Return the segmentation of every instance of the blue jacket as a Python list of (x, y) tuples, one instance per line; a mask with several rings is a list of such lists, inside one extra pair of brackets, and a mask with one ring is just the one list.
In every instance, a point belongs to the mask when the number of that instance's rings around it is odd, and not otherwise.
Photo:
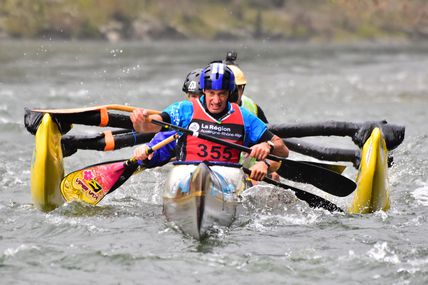
[[(151, 167), (160, 166), (165, 164), (169, 162), (171, 158), (175, 157), (175, 151), (176, 141), (172, 141), (172, 142), (154, 152), (153, 154), (153, 158), (149, 161), (148, 159), (144, 160), (144, 165), (150, 168)], [(175, 134), (177, 132), (173, 131), (169, 131), (165, 132), (161, 132), (157, 133), (147, 145), (150, 147), (152, 147), (158, 143)]]

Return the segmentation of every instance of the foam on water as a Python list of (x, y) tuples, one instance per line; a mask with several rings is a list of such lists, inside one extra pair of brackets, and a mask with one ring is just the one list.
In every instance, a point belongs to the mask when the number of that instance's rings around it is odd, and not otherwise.
[(421, 186), (412, 192), (412, 195), (416, 200), (418, 204), (424, 206), (428, 206), (428, 183), (426, 182), (423, 183), (422, 182), (418, 183)]
[(8, 248), (3, 252), (4, 256), (8, 257), (12, 257), (19, 253), (19, 252), (33, 250), (40, 251), (41, 249), (40, 247), (32, 245), (21, 244), (16, 248)]
[(369, 257), (379, 261), (396, 264), (400, 263), (400, 261), (398, 257), (395, 252), (388, 247), (388, 243), (386, 242), (382, 242), (380, 243), (376, 243), (373, 247), (373, 248), (368, 251), (367, 254)]

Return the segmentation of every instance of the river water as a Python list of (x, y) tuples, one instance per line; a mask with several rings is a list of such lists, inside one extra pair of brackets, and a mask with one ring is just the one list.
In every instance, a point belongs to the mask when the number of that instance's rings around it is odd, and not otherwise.
[[(427, 126), (428, 86), (428, 44), (401, 44), (393, 45), (369, 44), (324, 46), (318, 45), (262, 42), (236, 43), (173, 42), (112, 44), (101, 42), (2, 41), (0, 45), (0, 208), (0, 272), (2, 284), (102, 284), (232, 284), (428, 284), (428, 278), (428, 169), (428, 130)], [(351, 215), (311, 209), (302, 202), (290, 201), (290, 194), (267, 185), (258, 186), (246, 195), (237, 219), (229, 229), (220, 229), (202, 243), (185, 236), (167, 224), (162, 214), (161, 191), (168, 168), (147, 171), (131, 178), (126, 184), (95, 207), (71, 203), (48, 213), (43, 213), (32, 206), (30, 190), (30, 167), (34, 138), (23, 126), (24, 107), (37, 108), (66, 108), (115, 103), (161, 109), (183, 97), (181, 85), (187, 72), (212, 60), (223, 58), (229, 48), (237, 50), (240, 64), (248, 79), (246, 93), (262, 106), (269, 120), (274, 123), (314, 122), (332, 120), (357, 122), (386, 119), (390, 123), (406, 125), (406, 139), (393, 153), (395, 164), (389, 171), (392, 207), (390, 211), (364, 215)], [(66, 173), (96, 162), (129, 157), (132, 152), (130, 148), (108, 153), (81, 150), (65, 160)], [(312, 138), (317, 143), (338, 147), (355, 147), (349, 138)], [(73, 132), (86, 134), (101, 131), (97, 128), (76, 126)], [(344, 173), (352, 179), (356, 172), (351, 167)]]

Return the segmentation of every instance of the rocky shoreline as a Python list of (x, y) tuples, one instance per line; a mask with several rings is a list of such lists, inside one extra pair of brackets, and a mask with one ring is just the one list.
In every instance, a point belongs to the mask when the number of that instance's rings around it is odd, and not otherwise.
[(117, 1), (113, 0), (93, 1), (45, 0), (34, 1), (18, 0), (3, 0), (4, 5), (0, 7), (0, 38), (29, 39), (93, 39), (114, 42), (125, 40), (139, 40), (146, 41), (167, 39), (172, 40), (235, 40), (262, 39), (267, 41), (284, 40), (339, 42), (358, 40), (383, 40), (388, 39), (412, 41), (428, 39), (428, 2), (420, 0), (408, 1), (403, 0), (375, 1), (366, 0), (356, 1), (334, 0), (307, 1), (303, 0), (229, 1), (204, 1), (196, 2), (188, 0), (176, 1), (171, 0), (155, 1), (148, 0), (140, 1)]

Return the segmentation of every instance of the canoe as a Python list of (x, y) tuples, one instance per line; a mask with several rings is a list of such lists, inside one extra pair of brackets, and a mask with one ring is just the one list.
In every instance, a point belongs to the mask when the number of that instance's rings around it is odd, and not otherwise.
[(352, 202), (348, 208), (348, 212), (351, 214), (362, 214), (371, 213), (382, 210), (387, 211), (390, 207), (390, 194), (388, 178), (388, 153), (382, 133), (379, 128), (374, 128), (370, 137), (365, 143), (362, 149), (361, 156), (361, 161), (356, 180), (357, 186)]
[(231, 166), (227, 166), (223, 164), (211, 165), (210, 166), (206, 163), (199, 163), (195, 164), (176, 164), (169, 173), (163, 194), (163, 212), (167, 220), (175, 225), (186, 234), (197, 239), (201, 239), (206, 236), (207, 232), (215, 226), (230, 226), (235, 218), (236, 210), (238, 202), (238, 196), (246, 187), (246, 182), (245, 175), (239, 165)]
[(50, 211), (58, 207), (64, 203), (64, 199), (63, 199), (59, 189), (61, 181), (64, 176), (63, 156), (61, 146), (61, 134), (55, 122), (54, 122), (49, 114), (45, 114), (37, 131), (35, 137), (35, 145), (31, 165), (31, 188), (32, 200), (35, 207), (43, 211)]
[[(31, 166), (31, 188), (32, 200), (35, 207), (43, 211), (50, 211), (62, 205), (65, 201), (62, 196), (60, 190), (60, 183), (64, 176), (64, 168), (62, 151), (61, 146), (61, 134), (56, 124), (49, 114), (45, 114), (35, 136), (35, 146)], [(381, 210), (387, 211), (390, 206), (390, 200), (387, 163), (388, 153), (383, 135), (379, 129), (375, 128), (361, 150), (361, 161), (356, 180), (357, 186), (354, 197), (345, 211), (351, 214), (370, 213)], [(181, 172), (181, 167), (176, 166), (170, 176), (169, 181), (173, 181), (191, 172), (189, 169), (196, 168), (195, 164), (192, 166), (181, 166), (186, 169)], [(192, 233), (199, 230), (198, 235), (201, 231), (201, 226), (203, 234), (205, 224), (200, 221), (192, 221), (193, 227)], [(165, 210), (174, 210), (173, 202), (176, 198), (172, 192), (165, 196), (165, 201), (172, 201)], [(182, 201), (192, 201), (187, 204), (203, 203), (198, 200), (196, 191)], [(227, 204), (226, 201), (222, 201), (221, 205), (231, 205), (231, 214), (235, 207), (233, 203)], [(204, 195), (206, 201), (214, 200), (209, 196)], [(241, 186), (236, 186), (237, 192), (242, 191)], [(226, 218), (224, 224), (228, 224), (230, 219)], [(229, 177), (229, 173), (225, 173), (225, 177)], [(176, 179), (172, 177), (177, 173)], [(166, 217), (172, 217), (172, 214)], [(240, 171), (236, 170), (241, 175)], [(227, 172), (233, 172), (229, 170)]]

